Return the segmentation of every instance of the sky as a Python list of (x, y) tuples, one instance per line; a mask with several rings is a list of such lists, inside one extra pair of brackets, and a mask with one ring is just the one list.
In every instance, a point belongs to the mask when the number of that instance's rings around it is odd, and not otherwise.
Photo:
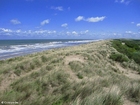
[(140, 0), (0, 0), (0, 39), (108, 39), (123, 38), (127, 38), (140, 39)]

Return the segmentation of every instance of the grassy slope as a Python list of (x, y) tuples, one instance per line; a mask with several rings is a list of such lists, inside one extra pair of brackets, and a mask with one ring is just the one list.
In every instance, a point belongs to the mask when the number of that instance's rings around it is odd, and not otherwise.
[(133, 105), (140, 104), (140, 76), (135, 69), (140, 69), (140, 66), (133, 61), (129, 59), (129, 61), (120, 63), (112, 60), (109, 58), (112, 52), (119, 53), (112, 46), (110, 41), (100, 41), (92, 43), (73, 47), (62, 48), (54, 50), (50, 50), (48, 51), (30, 55), (22, 57), (19, 57), (3, 61), (0, 61), (0, 101), (16, 101), (20, 103), (18, 104), (25, 105), (84, 105), (123, 105), (131, 104)]

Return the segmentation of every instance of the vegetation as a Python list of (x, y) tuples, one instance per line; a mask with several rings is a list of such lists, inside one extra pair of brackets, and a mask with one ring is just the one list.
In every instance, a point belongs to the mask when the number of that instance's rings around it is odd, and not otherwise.
[(140, 104), (140, 75), (136, 71), (140, 70), (139, 61), (138, 62), (139, 52), (139, 41), (129, 42), (125, 40), (115, 40), (113, 41), (100, 41), (82, 45), (72, 47), (62, 48), (42, 52), (21, 57), (18, 57), (0, 61), (0, 100), (9, 102), (19, 102), (19, 105), (118, 105), (129, 104), (128, 101), (137, 105)]
[(124, 62), (128, 62), (128, 58), (125, 56), (121, 54), (112, 53), (110, 56), (111, 59), (115, 61), (122, 62), (120, 63)]
[(130, 99), (131, 100), (136, 102), (140, 102), (140, 84), (136, 83), (138, 82), (135, 83), (136, 82), (132, 83), (131, 84), (128, 88), (127, 90), (127, 94)]
[(138, 40), (113, 40), (112, 46), (116, 49), (117, 49), (117, 51), (125, 55), (130, 59), (132, 59), (137, 63), (140, 65), (140, 41)]

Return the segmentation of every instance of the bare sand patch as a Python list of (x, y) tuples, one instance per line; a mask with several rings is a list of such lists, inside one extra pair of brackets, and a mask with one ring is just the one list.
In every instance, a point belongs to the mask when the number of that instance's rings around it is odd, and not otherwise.
[[(0, 91), (6, 90), (12, 82), (12, 81), (16, 79), (17, 77), (14, 73), (10, 73), (6, 76), (8, 77), (2, 77), (4, 78), (6, 78), (2, 80), (0, 86)], [(8, 76), (8, 75), (9, 75), (10, 76)]]
[(84, 57), (83, 57), (79, 55), (69, 55), (71, 56), (67, 56), (65, 59), (65, 64), (69, 64), (69, 62), (76, 61), (80, 61), (78, 62), (84, 63), (85, 62)]
[(80, 80), (72, 70), (67, 66), (70, 62), (74, 61), (78, 61), (82, 63), (86, 62), (85, 61), (83, 56), (77, 55), (69, 55), (71, 56), (67, 56), (64, 61), (65, 61), (66, 67), (66, 71), (69, 75), (70, 73), (70, 76), (71, 80), (75, 80), (76, 82), (80, 82)]
[(121, 67), (122, 66), (117, 63), (116, 64), (116, 66), (123, 74), (124, 72), (124, 75), (132, 79), (139, 80), (140, 80), (140, 75), (137, 73), (139, 72), (137, 72), (133, 70), (133, 71), (132, 73), (132, 70), (131, 70)]
[[(124, 104), (122, 105), (136, 105), (136, 103), (130, 101), (126, 99), (124, 99)], [(137, 104), (137, 105), (138, 105), (139, 104)]]

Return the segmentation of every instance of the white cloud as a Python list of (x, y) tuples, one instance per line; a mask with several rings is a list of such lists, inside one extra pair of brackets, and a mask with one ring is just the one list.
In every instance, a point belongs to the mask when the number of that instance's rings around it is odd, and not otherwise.
[(32, 33), (32, 30), (30, 30), (26, 31), (30, 34)]
[(122, 3), (123, 3), (126, 1), (124, 0), (119, 1)]
[(22, 31), (20, 30), (16, 30), (16, 33), (20, 33)]
[(88, 30), (84, 30), (86, 31), (81, 31), (80, 34), (86, 34), (90, 31)]
[(89, 31), (90, 30), (86, 30), (85, 33), (88, 33)]
[(60, 26), (62, 27), (67, 27), (68, 25), (69, 24), (65, 23)]
[(114, 36), (118, 35), (116, 34), (118, 33), (113, 33)]
[(58, 32), (54, 30), (53, 33), (54, 33)]
[(69, 35), (72, 33), (68, 31), (67, 30), (66, 34)]
[(53, 6), (50, 8), (52, 9), (60, 11), (63, 11), (64, 10), (62, 6), (55, 7)]
[(131, 31), (127, 31), (124, 33), (130, 34), (133, 32)]
[(0, 28), (1, 31), (4, 32), (14, 32), (10, 29)]
[(49, 34), (55, 34), (56, 33), (55, 29), (54, 31), (50, 31), (50, 30), (46, 32)]
[(130, 2), (130, 0), (115, 0), (116, 3), (120, 3), (128, 5)]
[(139, 28), (140, 24), (140, 23), (138, 23), (137, 25)]
[(2, 28), (0, 28), (0, 35), (9, 35), (7, 36), (12, 35), (17, 35), (17, 34), (21, 32), (19, 30), (15, 30), (15, 31), (10, 29)]
[(54, 30), (37, 30), (31, 33), (34, 34), (45, 34), (43, 35), (48, 34), (55, 34), (57, 32)]
[(76, 31), (72, 31), (72, 34), (77, 35), (78, 33)]
[(92, 22), (97, 22), (102, 21), (107, 17), (103, 16), (101, 17), (91, 17), (86, 19), (85, 21)]
[(16, 30), (13, 30), (4, 28), (0, 28), (0, 35), (8, 35), (17, 36), (15, 35), (20, 36), (18, 35), (25, 36), (39, 36), (37, 35), (42, 36), (50, 35), (54, 35), (58, 32), (55, 30), (34, 30), (36, 31), (32, 30), (26, 30), (24, 31), (20, 29)]
[(106, 17), (105, 16), (99, 17), (90, 17), (86, 19), (82, 16), (78, 16), (75, 20), (76, 21), (80, 21), (84, 20), (82, 21), (92, 22), (96, 22), (103, 21)]
[(42, 38), (45, 37), (49, 38), (50, 36), (53, 37), (64, 37), (66, 35), (70, 37), (86, 38), (92, 37), (93, 39), (94, 37), (101, 38), (140, 38), (140, 32), (133, 32), (129, 30), (125, 31), (126, 32), (119, 34), (121, 33), (116, 32), (112, 32), (96, 33), (92, 33), (90, 32), (89, 34), (89, 30), (77, 31), (78, 30), (68, 31), (69, 30), (65, 31), (61, 31), (57, 32), (56, 30), (47, 30), (43, 29), (31, 30), (20, 30), (22, 29), (14, 30), (6, 28), (0, 28), (0, 35), (11, 36), (19, 36), (20, 38), (20, 36), (24, 37), (22, 36), (29, 37), (38, 37)]
[(36, 34), (42, 34), (46, 32), (45, 30), (38, 30), (33, 32)]
[(16, 19), (13, 19), (9, 21), (11, 22), (11, 23), (15, 25), (17, 24), (21, 24), (21, 22), (20, 21)]
[(42, 25), (48, 24), (50, 22), (48, 18), (47, 20), (42, 21), (41, 24)]
[(78, 16), (75, 20), (75, 21), (79, 21), (84, 20), (84, 17), (82, 16)]

